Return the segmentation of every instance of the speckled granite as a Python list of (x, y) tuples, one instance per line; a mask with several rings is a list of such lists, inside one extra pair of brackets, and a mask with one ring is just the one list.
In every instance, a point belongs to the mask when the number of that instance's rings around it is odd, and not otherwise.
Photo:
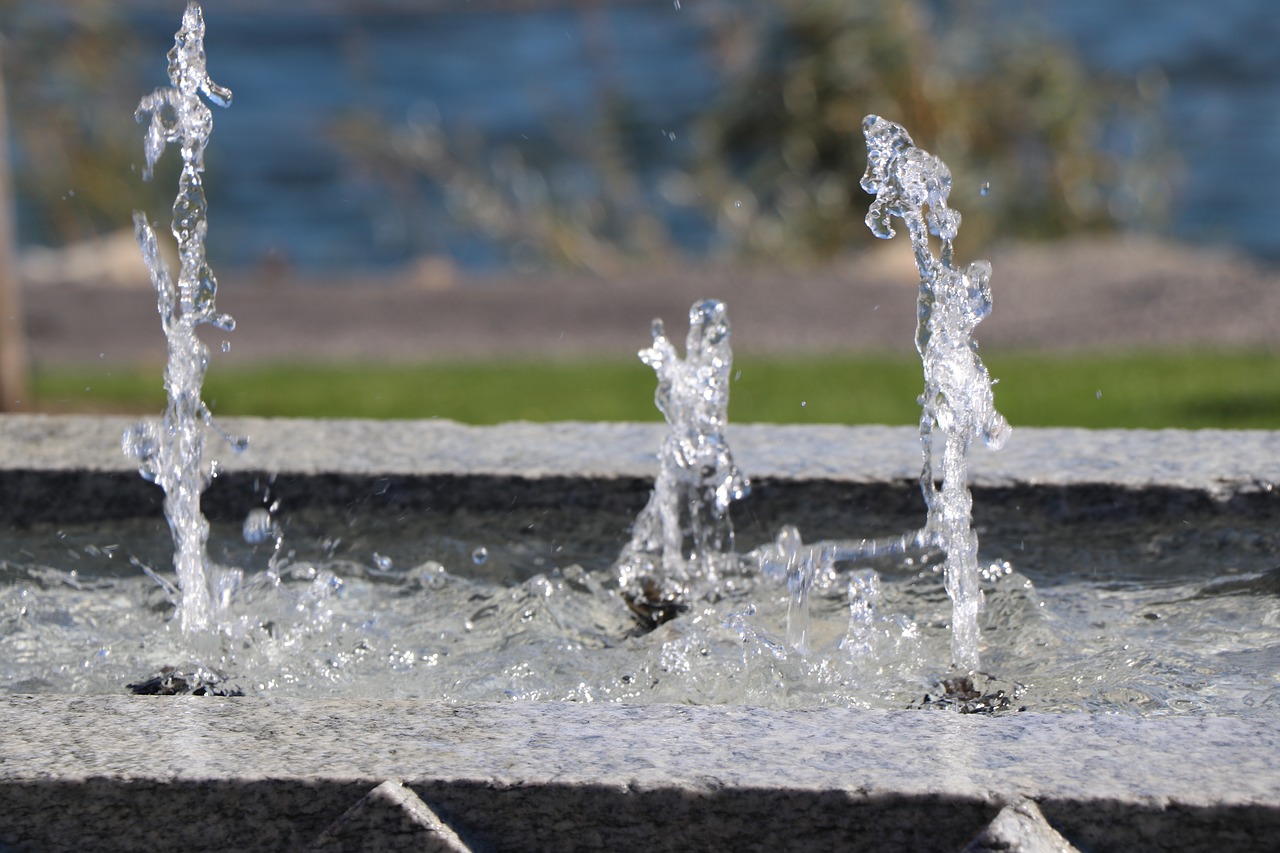
[[(657, 423), (510, 423), (479, 428), (442, 420), (416, 421), (307, 420), (241, 418), (220, 423), (227, 430), (250, 437), (250, 448), (239, 456), (211, 441), (208, 448), (226, 471), (267, 471), (298, 474), (451, 474), (541, 477), (571, 474), (578, 477), (653, 477), (664, 425)], [(977, 447), (970, 457), (974, 485), (1105, 483), (1141, 487), (1154, 483), (1177, 488), (1220, 490), (1280, 484), (1280, 433), (1261, 431), (1162, 431), (1016, 428), (1007, 447), (995, 454)], [(753, 477), (797, 480), (880, 481), (916, 478), (920, 464), (918, 437), (914, 427), (732, 425), (728, 433), (739, 466)], [(0, 416), (0, 469), (76, 470), (129, 472), (135, 468), (120, 452), (120, 435), (133, 418), (23, 415)]]
[(344, 814), (306, 847), (306, 853), (351, 853), (368, 850), (372, 853), (394, 853), (398, 851), (414, 851), (418, 853), (471, 853), (470, 848), (410, 789), (400, 782), (388, 780), (375, 788)]
[[(1013, 802), (1034, 801), (1050, 826), (1083, 850), (1271, 850), (1280, 831), (1279, 731), (1263, 720), (1016, 715), (984, 719), (941, 712), (789, 711), (731, 708), (579, 706), (552, 703), (452, 707), (424, 703), (99, 696), (0, 698), (0, 850), (301, 849), (351, 829), (372, 846), (389, 823), (398, 839), (428, 824), (430, 811), (474, 850), (961, 850)], [(643, 500), (662, 429), (661, 424), (513, 424), (473, 429), (448, 422), (239, 421), (224, 425), (251, 435), (253, 448), (227, 460), (220, 487), (269, 472), (335, 502), (410, 482), (456, 501), (482, 499), (494, 483), (544, 500), (597, 506), (605, 483), (622, 482)], [(1017, 431), (1011, 445), (999, 454), (974, 451), (974, 486), (1015, 503), (1050, 494), (1057, 522), (1078, 515), (1093, 519), (1096, 505), (1181, 507), (1266, 496), (1251, 511), (1272, 512), (1271, 486), (1280, 481), (1280, 433)], [(118, 449), (128, 419), (0, 416), (0, 517), (55, 516), (78, 504), (128, 508), (127, 491), (155, 500)], [(811, 503), (822, 490), (891, 487), (910, 497), (917, 472), (918, 450), (913, 429), (735, 426), (730, 434), (739, 464), (778, 503)], [(1084, 514), (1061, 498), (1103, 494)]]
[(963, 848), (962, 853), (1081, 853), (1076, 846), (1072, 845), (1049, 825), (1033, 801), (1023, 800), (1004, 807), (992, 822), (976, 838)]
[[(199, 849), (215, 831), (229, 838), (250, 819), (254, 829), (234, 838), (238, 849), (272, 849), (309, 842), (383, 780), (400, 779), (476, 850), (586, 850), (861, 849), (960, 850), (1009, 803), (1034, 799), (1059, 833), (1091, 850), (1220, 850), (1224, 830), (1232, 832), (1232, 850), (1268, 850), (1280, 826), (1280, 774), (1273, 763), (1280, 741), (1272, 725), (1242, 719), (1172, 718), (1145, 721), (1109, 716), (1015, 714), (988, 719), (942, 712), (876, 712), (836, 709), (785, 712), (747, 708), (643, 707), (531, 703), (453, 707), (420, 702), (313, 701), (96, 696), (92, 697), (12, 697), (0, 700), (0, 729), (6, 732), (0, 783), (0, 842), (19, 850), (69, 849), (89, 826), (99, 831), (97, 849), (144, 849), (148, 832), (162, 832), (170, 849)], [(98, 805), (114, 785), (109, 814)], [(198, 805), (198, 821), (178, 817)]]

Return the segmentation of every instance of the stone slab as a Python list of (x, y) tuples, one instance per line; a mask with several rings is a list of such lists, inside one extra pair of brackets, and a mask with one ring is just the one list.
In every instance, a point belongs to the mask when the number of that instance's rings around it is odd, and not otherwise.
[[(220, 423), (227, 431), (249, 436), (250, 448), (238, 455), (211, 438), (208, 452), (228, 472), (250, 471), (298, 474), (477, 475), (534, 478), (567, 475), (580, 478), (653, 477), (657, 470), (657, 453), (666, 427), (659, 423), (514, 422), (490, 426), (470, 426), (444, 420), (395, 421), (238, 418)], [(975, 446), (970, 459), (974, 486), (1111, 484), (1141, 489), (1153, 485), (1220, 493), (1244, 489), (1270, 489), (1280, 482), (1280, 433), (1267, 431), (1185, 430), (1093, 430), (1058, 428), (1016, 428), (1007, 447), (997, 453)], [(751, 477), (766, 479), (879, 482), (917, 479), (920, 467), (919, 439), (914, 427), (750, 424), (730, 426), (728, 434), (739, 467)], [(121, 435), (135, 418), (26, 415), (0, 416), (0, 470), (132, 472), (136, 468), (121, 452)]]
[(400, 779), (476, 850), (573, 850), (869, 849), (960, 850), (1007, 805), (1032, 799), (1059, 833), (1088, 850), (1217, 849), (1268, 850), (1280, 826), (1280, 774), (1273, 760), (1280, 743), (1274, 726), (1254, 720), (1223, 718), (1136, 719), (1116, 716), (1015, 714), (983, 718), (944, 712), (892, 712), (839, 709), (783, 711), (741, 707), (632, 706), (524, 703), (453, 706), (414, 701), (286, 701), (254, 698), (17, 696), (0, 699), (0, 729), (6, 732), (0, 784), (0, 841), (17, 851), (67, 849), (92, 826), (96, 849), (138, 849), (159, 837), (174, 849), (204, 849), (211, 838), (234, 839), (238, 849), (276, 849), (312, 839), (383, 780)]
[[(383, 782), (398, 780), (476, 850), (737, 849), (960, 850), (1010, 804), (1033, 800), (1052, 828), (1083, 850), (1268, 850), (1280, 827), (1280, 775), (1276, 726), (1260, 720), (1015, 714), (982, 719), (948, 713), (534, 704), (443, 706), (429, 703), (101, 696), (8, 696), (0, 705), (0, 850), (298, 849), (314, 842)], [(276, 473), (323, 494), (327, 484), (414, 480), (430, 485), (443, 478), (460, 501), (499, 484), (597, 500), (602, 484), (622, 482), (641, 495), (655, 469), (661, 424), (513, 424), (473, 428), (447, 422), (279, 421), (246, 419), (223, 425), (253, 437), (252, 450), (224, 461), (228, 480)], [(1280, 433), (1023, 430), (1001, 454), (974, 450), (974, 487), (1014, 498), (1094, 491), (1162, 509), (1266, 496), (1254, 509), (1268, 513), (1280, 469)], [(832, 488), (910, 491), (920, 462), (911, 428), (736, 426), (730, 436), (741, 467), (768, 492), (802, 504)], [(113, 490), (148, 490), (118, 448), (130, 418), (0, 416), (0, 475), (7, 514), (43, 501), (54, 514), (76, 501), (115, 501)]]
[(471, 853), (470, 848), (410, 789), (400, 782), (389, 780), (377, 786), (306, 847), (306, 853), (351, 853), (368, 850), (372, 853), (395, 853), (399, 851), (415, 851), (419, 853)]
[(1025, 800), (1004, 807), (988, 827), (964, 848), (960, 853), (1080, 853), (1079, 849), (1072, 845), (1049, 825), (1033, 801)]

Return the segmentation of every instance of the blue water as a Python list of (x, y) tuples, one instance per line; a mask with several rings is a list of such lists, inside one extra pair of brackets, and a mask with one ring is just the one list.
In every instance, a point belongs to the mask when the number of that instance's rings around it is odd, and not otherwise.
[[(628, 106), (629, 147), (637, 153), (636, 166), (650, 175), (688, 155), (687, 128), (716, 95), (718, 83), (702, 22), (667, 5), (625, 5), (602, 11), (594, 18), (571, 8), (521, 13), (356, 14), (241, 12), (205, 5), (210, 76), (236, 93), (233, 107), (215, 111), (215, 130), (208, 154), (212, 253), (231, 263), (252, 263), (273, 253), (307, 269), (397, 264), (423, 254), (449, 253), (471, 268), (499, 261), (493, 249), (458, 227), (433, 194), (418, 187), (399, 200), (342, 154), (332, 135), (341, 114), (367, 108), (389, 126), (406, 123), (416, 112), (438, 113), (440, 125), (451, 135), (473, 130), (490, 143), (512, 143), (536, 158), (554, 147), (552, 124), (562, 119), (585, 124), (608, 89)], [(163, 52), (172, 42), (174, 15), (152, 11), (134, 14), (141, 41), (156, 43), (155, 85), (165, 85)], [(607, 40), (593, 56), (591, 38)]]
[[(720, 87), (701, 0), (653, 1), (584, 12), (570, 5), (538, 12), (409, 14), (337, 12), (294, 15), (257, 9), (288, 8), (286, 3), (206, 5), (210, 76), (235, 90), (235, 106), (217, 112), (209, 154), (212, 254), (223, 265), (250, 264), (275, 254), (304, 269), (389, 266), (423, 254), (448, 253), (472, 268), (501, 262), (493, 248), (457, 225), (428, 185), (393, 193), (342, 155), (332, 139), (333, 122), (343, 112), (362, 105), (391, 123), (403, 123), (416, 111), (437, 111), (447, 132), (475, 129), (487, 139), (515, 144), (535, 159), (553, 148), (551, 125), (557, 118), (590, 116), (606, 91), (614, 91), (630, 106), (628, 143), (644, 176), (651, 178), (686, 156), (694, 119), (714, 102)], [(1268, 259), (1280, 259), (1280, 215), (1274, 202), (1280, 167), (1280, 8), (1271, 0), (1042, 0), (1029, 6), (1048, 29), (1073, 43), (1090, 66), (1129, 75), (1158, 66), (1170, 84), (1165, 105), (1168, 138), (1181, 154), (1185, 172), (1168, 176), (1176, 191), (1168, 233), (1188, 241), (1233, 243)], [(157, 86), (164, 83), (163, 53), (171, 43), (181, 4), (133, 11), (140, 43), (156, 46), (151, 62)], [(702, 235), (691, 228), (680, 230), (693, 249)]]
[(1050, 28), (1069, 36), (1089, 66), (1132, 74), (1158, 66), (1170, 82), (1165, 114), (1169, 138), (1182, 155), (1187, 176), (1180, 185), (1171, 232), (1184, 240), (1235, 244), (1271, 260), (1280, 259), (1280, 211), (1275, 200), (1280, 183), (1280, 25), (1280, 6), (1271, 0), (1047, 0), (1043, 4)]

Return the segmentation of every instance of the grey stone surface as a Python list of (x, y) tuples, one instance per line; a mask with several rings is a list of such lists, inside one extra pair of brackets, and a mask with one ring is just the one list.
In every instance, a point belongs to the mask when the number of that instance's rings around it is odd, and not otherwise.
[(961, 853), (1081, 853), (1072, 845), (1049, 825), (1033, 801), (1023, 800), (1004, 807), (988, 827), (966, 846)]
[[(400, 819), (404, 810), (376, 811), (382, 797), (356, 805), (386, 780), (400, 780), (477, 850), (700, 850), (959, 850), (1010, 804), (1034, 800), (1050, 825), (1086, 850), (1269, 850), (1280, 827), (1279, 731), (1265, 720), (1014, 714), (982, 719), (949, 713), (533, 704), (446, 706), (427, 703), (101, 696), (0, 697), (0, 850), (298, 849), (316, 841), (345, 814)], [(598, 500), (600, 482), (629, 481), (639, 490), (655, 470), (661, 424), (515, 424), (478, 428), (446, 422), (244, 421), (224, 425), (253, 437), (252, 450), (226, 460), (227, 480), (275, 471), (317, 491), (371, 478), (446, 478), (457, 500), (469, 500), (497, 481), (513, 488), (568, 479), (548, 499)], [(1157, 509), (1267, 493), (1280, 478), (1280, 434), (1256, 432), (1089, 432), (1078, 430), (1019, 430), (1001, 454), (974, 449), (975, 485), (1024, 498), (1094, 491)], [(779, 501), (809, 504), (822, 489), (891, 487), (909, 496), (920, 463), (913, 429), (737, 426), (729, 433), (740, 465)], [(0, 417), (0, 474), (4, 512), (24, 512), (43, 500), (59, 513), (75, 501), (117, 502), (125, 489), (149, 490), (118, 449), (127, 418)]]
[(339, 818), (306, 848), (306, 853), (352, 853), (356, 851), (416, 851), (420, 853), (472, 853), (460, 838), (411, 790), (398, 781), (389, 780), (379, 785)]
[[(1089, 850), (1218, 850), (1224, 829), (1234, 833), (1232, 850), (1268, 850), (1280, 825), (1280, 774), (1271, 760), (1280, 744), (1274, 726), (1253, 720), (1201, 718), (1134, 719), (1108, 716), (1015, 714), (982, 718), (945, 712), (781, 711), (734, 707), (632, 706), (535, 703), (453, 706), (411, 701), (284, 701), (185, 697), (44, 697), (0, 699), (0, 726), (6, 734), (0, 781), (0, 841), (15, 849), (63, 849), (85, 829), (103, 779), (136, 796), (112, 800), (112, 817), (97, 816), (101, 849), (140, 849), (130, 828), (149, 824), (138, 808), (163, 809), (165, 839), (174, 848), (199, 849), (204, 838), (251, 818), (264, 840), (236, 842), (243, 849), (272, 849), (280, 839), (311, 839), (383, 780), (399, 778), (477, 849), (516, 850), (580, 849), (865, 849), (960, 850), (1006, 805), (1028, 799), (1040, 802), (1050, 823), (1069, 839), (1087, 836)], [(198, 820), (188, 827), (174, 808), (189, 808), (195, 791), (206, 792)], [(253, 813), (244, 812), (246, 792), (252, 792)]]
[[(579, 478), (652, 477), (665, 425), (654, 423), (512, 423), (479, 427), (438, 420), (412, 421), (318, 420), (242, 418), (222, 422), (224, 429), (250, 436), (250, 449), (238, 455), (211, 439), (208, 452), (229, 472), (262, 471), (308, 474), (492, 475), (534, 478), (568, 474)], [(1097, 430), (1017, 427), (1007, 447), (996, 453), (976, 446), (970, 455), (974, 486), (1106, 484), (1145, 489), (1153, 484), (1218, 493), (1271, 487), (1280, 482), (1280, 433), (1263, 431)], [(869, 482), (915, 480), (921, 467), (918, 440), (914, 427), (732, 425), (728, 433), (738, 464), (751, 478)], [(137, 419), (117, 417), (7, 415), (0, 418), (0, 470), (16, 470), (131, 472), (135, 468), (120, 450), (120, 434)]]

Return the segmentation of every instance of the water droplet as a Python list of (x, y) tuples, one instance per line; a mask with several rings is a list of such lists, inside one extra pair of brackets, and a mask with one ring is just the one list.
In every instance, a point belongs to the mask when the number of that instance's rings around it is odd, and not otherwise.
[(271, 538), (275, 531), (275, 525), (270, 513), (264, 508), (259, 507), (250, 510), (243, 523), (242, 534), (245, 541), (250, 544), (259, 544)]
[(681, 8), (681, 4), (680, 0), (673, 0), (673, 5), (675, 10), (679, 11)]
[(1096, 392), (1096, 399), (1100, 400), (1102, 397), (1102, 392), (1099, 388)]
[(374, 552), (372, 558), (376, 566), (383, 571), (390, 571), (393, 567), (393, 561), (390, 557)]
[(801, 407), (806, 407), (807, 405), (807, 401), (801, 401)]
[(981, 183), (979, 190), (981, 196), (985, 196), (989, 195), (990, 191), (990, 181), (985, 181)]
[(225, 340), (221, 342), (221, 352), (225, 353), (229, 352), (231, 348), (231, 343)]
[(734, 203), (735, 208), (741, 208), (742, 204), (741, 200), (736, 200)]
[(482, 565), (487, 562), (489, 555), (487, 548), (483, 546), (479, 546), (471, 553), (471, 558), (474, 564), (478, 565)]

